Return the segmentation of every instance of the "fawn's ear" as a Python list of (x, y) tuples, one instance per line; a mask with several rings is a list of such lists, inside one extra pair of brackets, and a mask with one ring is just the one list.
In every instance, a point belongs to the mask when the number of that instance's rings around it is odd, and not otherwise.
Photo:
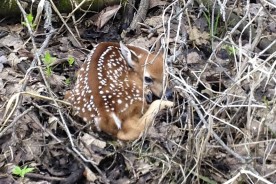
[(139, 63), (137, 55), (133, 52), (125, 45), (120, 41), (120, 47), (121, 53), (124, 58), (129, 66), (134, 69), (137, 65)]

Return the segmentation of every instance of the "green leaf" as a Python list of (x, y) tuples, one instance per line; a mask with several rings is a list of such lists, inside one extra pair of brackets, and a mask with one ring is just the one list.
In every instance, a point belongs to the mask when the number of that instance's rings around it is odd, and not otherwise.
[(15, 166), (12, 171), (12, 173), (16, 175), (20, 175), (21, 171), (21, 168), (19, 166)]
[(72, 66), (75, 60), (74, 61), (74, 57), (70, 56), (69, 55), (68, 60), (69, 66)]
[(34, 18), (32, 14), (27, 14), (26, 19), (27, 17), (27, 22), (22, 22), (23, 25), (27, 27), (27, 24), (29, 24), (32, 29), (37, 25), (33, 23), (33, 20)]
[(235, 48), (236, 47), (233, 47), (229, 45), (226, 45), (222, 47), (227, 51), (228, 54), (232, 56), (235, 55), (236, 51), (237, 52)]
[(22, 174), (23, 176), (28, 173), (32, 172), (34, 169), (35, 168), (26, 168), (28, 167), (24, 168)]
[(53, 63), (56, 59), (55, 57), (52, 57), (48, 51), (46, 51), (44, 57), (45, 58), (42, 58), (43, 61), (46, 66), (48, 66)]
[(26, 174), (31, 172), (35, 169), (27, 166), (25, 166), (22, 170), (19, 166), (15, 166), (15, 167), (12, 171), (12, 172), (14, 175), (18, 175), (23, 178), (25, 175)]
[(267, 96), (263, 96), (263, 99), (262, 99), (265, 104), (268, 109), (269, 107), (269, 102), (266, 97)]
[(27, 17), (28, 23), (32, 24), (33, 20), (33, 15), (31, 14), (27, 14)]
[(26, 22), (22, 22), (23, 25), (27, 27), (27, 26)]
[(51, 67), (46, 67), (46, 74), (48, 77), (51, 76), (52, 72)]
[(44, 56), (44, 62), (47, 66), (51, 61), (51, 56), (49, 52), (47, 51)]
[(65, 83), (67, 86), (70, 85), (71, 81), (70, 82), (70, 78), (66, 78)]

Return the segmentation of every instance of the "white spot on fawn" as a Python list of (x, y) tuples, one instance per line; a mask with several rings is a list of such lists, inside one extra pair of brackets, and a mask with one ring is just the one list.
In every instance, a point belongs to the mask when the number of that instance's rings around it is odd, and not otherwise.
[(117, 117), (115, 113), (111, 113), (111, 117), (112, 117), (115, 123), (119, 130), (120, 128), (121, 130), (121, 124), (122, 124), (121, 120)]

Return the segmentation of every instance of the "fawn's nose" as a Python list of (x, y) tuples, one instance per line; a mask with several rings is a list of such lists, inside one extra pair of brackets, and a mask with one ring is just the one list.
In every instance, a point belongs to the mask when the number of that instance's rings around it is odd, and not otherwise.
[(173, 92), (172, 88), (170, 88), (168, 87), (165, 92), (165, 99), (171, 101), (173, 100)]
[(147, 103), (151, 103), (153, 100), (153, 98), (154, 94), (150, 91), (149, 91), (145, 94), (145, 98)]
[[(146, 92), (145, 97), (147, 103), (151, 103), (155, 100), (159, 98), (157, 96), (153, 94), (153, 92), (149, 90), (149, 91)], [(173, 100), (173, 90), (171, 88), (167, 88), (165, 92), (165, 100), (173, 101), (171, 100)]]

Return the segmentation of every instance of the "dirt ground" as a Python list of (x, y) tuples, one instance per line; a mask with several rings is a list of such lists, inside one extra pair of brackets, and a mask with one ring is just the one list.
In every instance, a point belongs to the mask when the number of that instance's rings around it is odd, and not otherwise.
[[(72, 14), (56, 12), (46, 0), (42, 13), (38, 16), (36, 3), (31, 9), (30, 4), (24, 9), (28, 13), (21, 12), (21, 16), (0, 18), (0, 183), (112, 183), (116, 184), (135, 183), (178, 183), (252, 183), (269, 184), (276, 183), (276, 66), (276, 4), (275, 0), (236, 1), (232, 0), (218, 1), (180, 1), (151, 0), (145, 18), (135, 24), (129, 25), (133, 17), (126, 15), (126, 4), (109, 6), (98, 12), (77, 11)], [(63, 100), (65, 92), (73, 88), (76, 78), (77, 72), (91, 49), (98, 43), (105, 41), (120, 41), (153, 50), (160, 42), (164, 52), (166, 67), (165, 72), (173, 92), (174, 107), (159, 112), (153, 125), (137, 141), (123, 142), (96, 130), (93, 125), (87, 124), (80, 118), (72, 113), (72, 109), (69, 103)], [(139, 12), (139, 1), (131, 6)]]

